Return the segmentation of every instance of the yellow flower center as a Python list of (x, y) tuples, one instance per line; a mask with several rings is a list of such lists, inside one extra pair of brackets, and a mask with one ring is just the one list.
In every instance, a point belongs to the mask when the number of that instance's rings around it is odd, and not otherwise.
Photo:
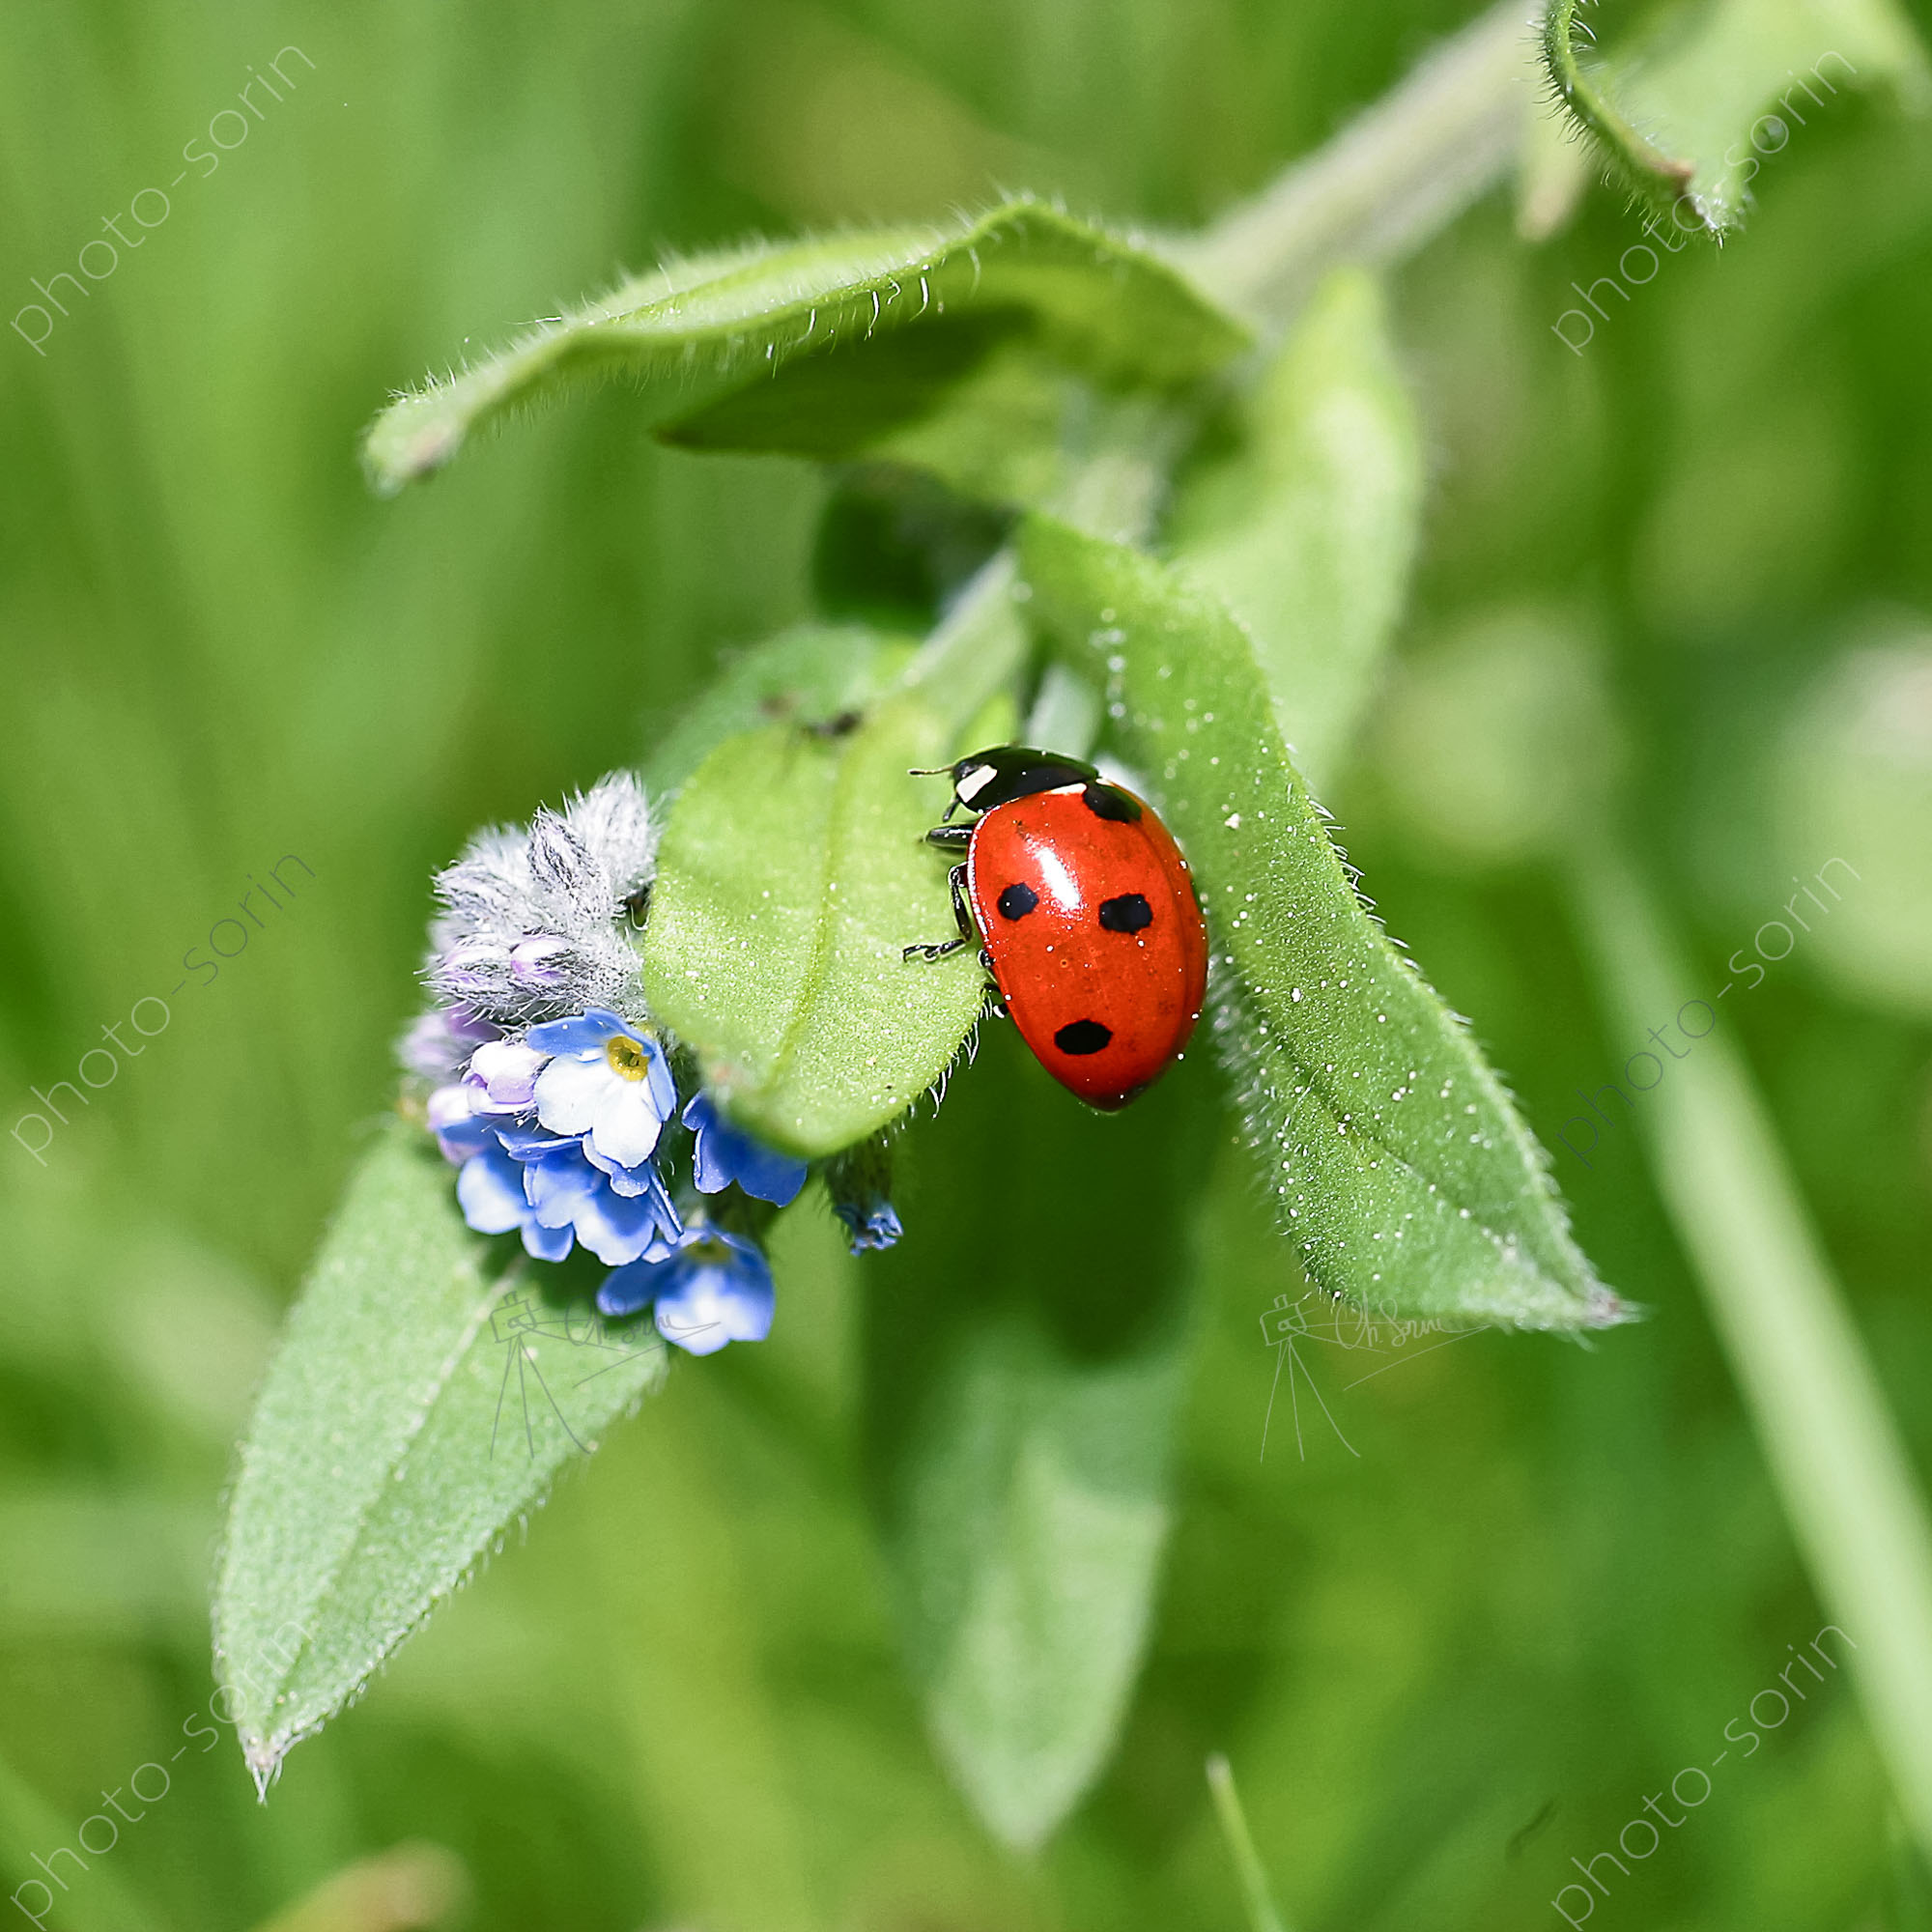
[(632, 1081), (641, 1081), (646, 1077), (649, 1067), (648, 1054), (642, 1044), (628, 1036), (619, 1034), (611, 1037), (607, 1043), (605, 1054), (608, 1065), (619, 1077)]

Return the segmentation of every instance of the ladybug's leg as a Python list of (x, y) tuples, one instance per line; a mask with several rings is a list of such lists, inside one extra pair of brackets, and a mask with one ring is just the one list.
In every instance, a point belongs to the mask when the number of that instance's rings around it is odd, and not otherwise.
[(979, 937), (978, 929), (965, 899), (967, 866), (958, 863), (950, 869), (949, 880), (951, 898), (956, 924), (963, 939), (969, 941)]
[(951, 867), (949, 881), (953, 912), (961, 936), (941, 944), (917, 944), (902, 948), (902, 957), (908, 959), (916, 955), (931, 960), (947, 956), (966, 946), (979, 936), (964, 896), (966, 869), (964, 863)]
[(933, 828), (924, 835), (925, 842), (944, 849), (965, 850), (970, 844), (973, 830), (971, 826), (943, 824)]

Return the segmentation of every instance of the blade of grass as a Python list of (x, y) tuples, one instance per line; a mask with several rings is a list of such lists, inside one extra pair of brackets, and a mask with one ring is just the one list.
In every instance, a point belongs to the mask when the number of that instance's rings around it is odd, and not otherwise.
[[(1851, 1638), (1854, 1682), (1918, 1845), (1932, 1854), (1932, 1535), (1921, 1495), (1874, 1373), (1743, 1060), (1720, 1029), (1701, 1040), (1646, 1100), (1638, 1121), (1660, 1192), (1698, 1276), (1821, 1603)], [(1580, 929), (1613, 1030), (1635, 1037), (1692, 996), (1676, 946), (1645, 885), (1619, 852), (1601, 846), (1580, 855), (1572, 874)]]
[(1215, 1753), (1207, 1760), (1206, 1773), (1216, 1812), (1242, 1888), (1254, 1932), (1291, 1932), (1273, 1902), (1265, 1872), (1256, 1849), (1235, 1783), (1230, 1762), (1224, 1754)]

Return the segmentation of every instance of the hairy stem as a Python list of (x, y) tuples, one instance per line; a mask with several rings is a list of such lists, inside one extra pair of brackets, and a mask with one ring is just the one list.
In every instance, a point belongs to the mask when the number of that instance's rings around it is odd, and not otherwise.
[[(961, 590), (904, 672), (901, 680), (961, 727), (1004, 685), (1016, 676), (1031, 657), (1034, 639), (1016, 606), (1017, 563), (1011, 544), (998, 550)], [(1152, 530), (1171, 469), (1194, 426), (1184, 412), (1163, 403), (1117, 405), (1094, 446), (1070, 470), (1051, 507), (1074, 525), (1126, 543), (1145, 542)]]
[[(1826, 1640), (1834, 1658), (1848, 1655), (1866, 1717), (1918, 1846), (1932, 1855), (1932, 1535), (1921, 1495), (1861, 1340), (1817, 1240), (1746, 1065), (1720, 1030), (1703, 1037), (1644, 1101), (1639, 1120), (1659, 1190), (1696, 1271), (1819, 1598), (1848, 1641)], [(1613, 1026), (1633, 1037), (1681, 1010), (1692, 996), (1659, 908), (1623, 856), (1603, 846), (1579, 857), (1573, 878), (1581, 931)]]
[(1543, 24), (1544, 64), (1567, 110), (1606, 155), (1623, 183), (1660, 213), (1670, 214), (1678, 203), (1687, 199), (1694, 169), (1690, 162), (1671, 156), (1642, 135), (1597, 86), (1576, 52), (1578, 34), (1594, 43), (1594, 35), (1578, 21), (1585, 0), (1554, 0)]
[(1411, 250), (1450, 221), (1504, 174), (1514, 156), (1537, 80), (1533, 18), (1520, 0), (1504, 0), (1425, 59), (1408, 76), (1314, 155), (1292, 167), (1264, 191), (1172, 252), (1209, 294), (1269, 326), (1284, 326), (1323, 271), (1344, 261), (1382, 264)]

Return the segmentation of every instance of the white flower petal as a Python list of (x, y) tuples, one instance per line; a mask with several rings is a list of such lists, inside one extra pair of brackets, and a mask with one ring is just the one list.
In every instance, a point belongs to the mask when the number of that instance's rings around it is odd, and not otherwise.
[(650, 1097), (648, 1082), (615, 1078), (598, 1099), (590, 1131), (591, 1145), (605, 1157), (626, 1167), (635, 1167), (649, 1157), (656, 1144), (662, 1123)]
[(535, 1079), (534, 1091), (539, 1120), (546, 1128), (560, 1134), (581, 1134), (589, 1130), (606, 1088), (624, 1084), (601, 1055), (589, 1062), (567, 1058), (554, 1059)]

